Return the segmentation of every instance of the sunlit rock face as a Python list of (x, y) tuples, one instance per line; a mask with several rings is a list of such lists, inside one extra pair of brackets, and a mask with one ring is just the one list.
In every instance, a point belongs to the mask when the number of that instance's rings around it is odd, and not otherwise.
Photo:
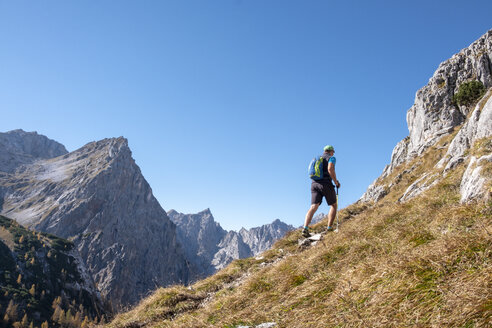
[[(393, 170), (400, 165), (408, 162), (419, 156), (430, 147), (435, 145), (440, 138), (460, 130), (451, 143), (446, 154), (441, 160), (436, 167), (445, 169), (443, 173), (461, 163), (471, 159), (466, 154), (476, 140), (489, 137), (492, 133), (490, 111), (490, 90), (475, 107), (459, 106), (453, 103), (453, 96), (458, 90), (461, 84), (474, 80), (480, 81), (489, 90), (492, 86), (492, 29), (472, 44), (441, 64), (425, 86), (417, 92), (414, 104), (407, 112), (407, 123), (410, 135), (398, 143), (393, 151), (390, 163), (385, 168), (382, 175), (371, 184), (360, 200), (364, 202), (378, 201), (383, 198), (391, 187), (391, 184), (381, 185), (381, 180), (390, 175)], [(416, 196), (438, 182), (431, 173), (426, 177), (422, 177), (406, 191), (400, 200), (406, 200)], [(481, 190), (480, 194), (485, 195), (485, 191)], [(480, 179), (471, 179), (476, 182)], [(468, 187), (461, 190), (470, 190)]]

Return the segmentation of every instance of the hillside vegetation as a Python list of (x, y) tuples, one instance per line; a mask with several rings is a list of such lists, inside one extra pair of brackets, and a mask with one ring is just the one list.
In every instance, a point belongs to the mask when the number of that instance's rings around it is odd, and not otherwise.
[(81, 287), (87, 283), (82, 276), (77, 261), (71, 252), (74, 246), (72, 242), (52, 235), (33, 231), (27, 229), (13, 220), (0, 215), (0, 327), (83, 327), (102, 316), (103, 309), (101, 300), (94, 294)]
[[(216, 274), (189, 287), (177, 286), (159, 289), (131, 311), (119, 315), (106, 327), (236, 327), (240, 325), (252, 326), (267, 322), (275, 322), (278, 327), (490, 327), (492, 310), (492, 204), (490, 194), (487, 201), (471, 204), (460, 204), (459, 187), (467, 163), (462, 163), (444, 175), (426, 192), (405, 202), (398, 201), (404, 191), (424, 173), (434, 170), (435, 165), (443, 155), (453, 135), (447, 135), (421, 156), (396, 168), (386, 179), (392, 182), (392, 187), (381, 201), (374, 204), (355, 203), (340, 212), (340, 233), (327, 233), (321, 242), (310, 247), (298, 246), (300, 231), (291, 232), (260, 257), (236, 261)], [(476, 143), (471, 152), (478, 154), (491, 152), (492, 139), (488, 138)], [(482, 172), (492, 182), (491, 163)], [(322, 231), (326, 224), (326, 220), (314, 226), (314, 231)]]

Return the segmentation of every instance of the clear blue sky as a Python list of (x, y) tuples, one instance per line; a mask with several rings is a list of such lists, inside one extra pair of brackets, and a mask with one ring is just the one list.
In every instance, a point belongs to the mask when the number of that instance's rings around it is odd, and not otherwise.
[[(193, 213), (209, 208), (225, 229), (251, 228), (278, 219), (300, 227), (310, 203), (310, 182), (307, 176), (307, 164), (327, 144), (335, 145), (337, 161), (337, 174), (342, 184), (339, 201), (343, 207), (357, 200), (389, 161), (393, 147), (407, 135), (406, 112), (412, 105), (416, 91), (425, 85), (440, 63), (471, 43), (492, 27), (492, 1), (276, 1), (272, 0), (126, 1), (0, 1), (0, 132), (19, 128), (40, 133), (60, 142), (72, 151), (91, 141), (120, 136), (127, 137), (135, 159), (164, 209)], [(328, 212), (325, 203), (319, 211)]]

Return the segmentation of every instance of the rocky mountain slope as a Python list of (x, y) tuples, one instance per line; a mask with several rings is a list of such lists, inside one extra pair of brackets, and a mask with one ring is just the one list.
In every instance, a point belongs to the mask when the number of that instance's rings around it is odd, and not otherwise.
[(0, 133), (0, 171), (11, 173), (22, 164), (28, 164), (33, 162), (38, 159), (47, 159), (63, 155), (67, 153), (67, 151), (64, 146), (57, 142), (49, 139), (45, 136), (39, 135), (35, 132), (31, 132), (29, 133), (22, 130), (15, 130), (5, 133)]
[[(30, 323), (39, 328), (43, 322), (55, 327), (62, 320), (79, 327), (85, 319), (86, 323), (97, 321), (104, 315), (105, 310), (100, 296), (90, 276), (86, 271), (84, 264), (71, 242), (48, 234), (27, 230), (16, 222), (0, 215), (0, 326), (11, 327), (16, 323), (23, 323), (23, 327), (27, 327)], [(60, 319), (61, 310), (65, 316)]]
[[(175, 227), (152, 194), (152, 191), (132, 157), (126, 138), (113, 138), (90, 143), (71, 153), (48, 159), (38, 156), (36, 160), (16, 168), (15, 173), (10, 169), (0, 175), (1, 213), (31, 228), (73, 240), (74, 243), (103, 296), (109, 299), (115, 307), (133, 304), (156, 286), (188, 282), (189, 270), (184, 254), (176, 239)], [(14, 131), (7, 134), (19, 134), (23, 137), (21, 132)]]
[[(410, 135), (398, 144), (393, 152), (392, 161), (359, 201), (340, 211), (340, 233), (325, 233), (317, 244), (304, 243), (298, 231), (287, 234), (259, 259), (252, 258), (235, 261), (214, 275), (189, 287), (179, 286), (158, 290), (131, 311), (120, 315), (106, 327), (112, 328), (147, 327), (254, 327), (266, 323), (280, 327), (492, 327), (491, 287), (492, 265), (492, 160), (492, 140), (490, 124), (491, 99), (490, 68), (492, 30), (476, 42), (441, 65), (429, 84), (417, 93), (416, 102), (407, 115)], [(478, 79), (487, 90), (467, 105), (460, 105), (456, 100), (463, 84)], [(322, 232), (326, 226), (326, 219), (313, 227), (314, 232)]]
[(171, 220), (176, 224), (177, 228), (178, 240), (183, 247), (188, 260), (193, 266), (196, 277), (205, 277), (214, 273), (218, 270), (223, 268), (233, 260), (254, 256), (266, 250), (272, 246), (275, 241), (284, 236), (286, 232), (294, 228), (278, 220), (270, 224), (248, 230), (243, 228), (238, 232), (224, 230), (215, 220), (209, 208), (196, 214), (185, 214), (172, 210), (167, 213)]
[[(467, 162), (476, 177), (470, 180), (468, 173), (464, 176), (462, 192), (462, 202), (480, 195), (484, 196), (485, 190), (482, 179), (478, 177), (480, 169), (480, 163), (492, 161), (488, 153), (478, 158), (472, 158), (467, 151), (472, 148), (476, 141), (489, 137), (492, 133), (492, 105), (490, 90), (476, 106), (460, 105), (453, 101), (453, 97), (465, 82), (474, 81), (480, 81), (486, 89), (490, 89), (492, 85), (492, 29), (471, 45), (441, 64), (430, 79), (428, 84), (417, 92), (414, 105), (407, 111), (407, 122), (410, 135), (398, 143), (393, 151), (390, 164), (386, 166), (382, 174), (368, 189), (361, 199), (363, 201), (377, 201), (384, 197), (394, 185), (394, 181), (388, 178), (397, 166), (408, 163), (422, 155), (424, 151), (435, 145), (443, 136), (453, 136), (449, 142), (441, 146), (446, 148), (446, 153), (435, 167), (435, 171), (427, 171), (401, 195), (401, 200), (408, 200), (426, 190), (437, 181), (451, 168), (455, 167), (458, 163)], [(414, 169), (410, 166), (401, 174), (408, 174)], [(395, 176), (396, 181), (403, 176)]]

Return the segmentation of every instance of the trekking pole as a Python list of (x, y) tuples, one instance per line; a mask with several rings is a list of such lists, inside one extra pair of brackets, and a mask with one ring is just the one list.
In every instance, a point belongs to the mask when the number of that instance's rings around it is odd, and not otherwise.
[(336, 215), (337, 221), (337, 225), (335, 231), (337, 234), (339, 231), (339, 219), (338, 214), (339, 210), (338, 205), (339, 205), (338, 202), (338, 186), (336, 189), (336, 197), (337, 211)]

